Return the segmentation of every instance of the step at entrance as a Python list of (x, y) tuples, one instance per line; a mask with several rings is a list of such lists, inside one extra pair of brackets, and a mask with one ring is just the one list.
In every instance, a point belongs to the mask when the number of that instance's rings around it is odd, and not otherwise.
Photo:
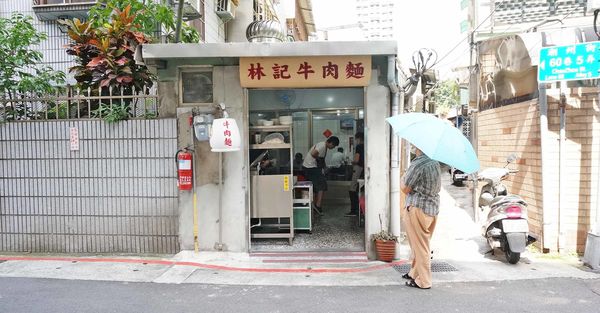
[(251, 258), (262, 258), (262, 263), (321, 263), (319, 264), (328, 263), (361, 263), (368, 262), (368, 260), (366, 252), (287, 252), (283, 253), (277, 252), (258, 252), (249, 254)]

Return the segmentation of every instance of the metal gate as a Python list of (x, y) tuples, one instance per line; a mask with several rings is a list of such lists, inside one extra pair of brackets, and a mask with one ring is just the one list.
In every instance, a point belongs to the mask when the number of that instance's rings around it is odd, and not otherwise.
[(179, 251), (178, 232), (178, 194), (176, 186), (176, 171), (173, 158), (177, 145), (177, 119), (157, 119), (153, 120), (133, 120), (110, 124), (97, 120), (43, 121), (26, 121), (0, 124), (0, 251), (23, 252), (102, 253), (175, 253)]

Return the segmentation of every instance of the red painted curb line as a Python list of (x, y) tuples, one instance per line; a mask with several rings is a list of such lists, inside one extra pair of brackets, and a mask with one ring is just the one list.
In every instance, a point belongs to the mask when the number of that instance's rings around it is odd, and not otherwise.
[(197, 267), (207, 269), (211, 269), (228, 271), (249, 272), (272, 273), (355, 273), (368, 272), (406, 263), (406, 260), (400, 260), (395, 262), (387, 263), (361, 268), (246, 268), (207, 264), (195, 262), (188, 262), (161, 260), (128, 259), (106, 258), (73, 258), (51, 257), (8, 257), (0, 256), (0, 261), (49, 261), (72, 262), (107, 263), (133, 263), (167, 265), (172, 266), (176, 265)]
[(260, 252), (258, 253), (250, 253), (249, 255), (251, 258), (256, 257), (271, 257), (275, 258), (288, 257), (312, 257), (333, 256), (331, 257), (342, 256), (350, 257), (355, 256), (362, 256), (367, 257), (367, 253), (363, 252), (288, 252)]
[(364, 259), (266, 259), (261, 262), (264, 263), (363, 263), (367, 261)]

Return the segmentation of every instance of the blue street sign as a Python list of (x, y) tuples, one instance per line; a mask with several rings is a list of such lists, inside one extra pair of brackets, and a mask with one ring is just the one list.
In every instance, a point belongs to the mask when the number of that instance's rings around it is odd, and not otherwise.
[(588, 43), (550, 47), (545, 47), (540, 50), (540, 60), (538, 68), (538, 82), (549, 82), (575, 80), (595, 79), (600, 77), (600, 61), (599, 63), (600, 42), (590, 42)]

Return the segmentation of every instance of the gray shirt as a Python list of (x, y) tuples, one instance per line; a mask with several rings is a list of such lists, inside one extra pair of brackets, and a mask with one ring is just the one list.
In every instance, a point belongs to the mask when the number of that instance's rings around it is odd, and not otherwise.
[(435, 216), (439, 213), (439, 204), (440, 200), (439, 193), (441, 189), (441, 171), (440, 164), (436, 161), (431, 159), (424, 154), (413, 159), (404, 177), (404, 184), (413, 190), (407, 196), (406, 201), (406, 205), (421, 208), (426, 215)]

